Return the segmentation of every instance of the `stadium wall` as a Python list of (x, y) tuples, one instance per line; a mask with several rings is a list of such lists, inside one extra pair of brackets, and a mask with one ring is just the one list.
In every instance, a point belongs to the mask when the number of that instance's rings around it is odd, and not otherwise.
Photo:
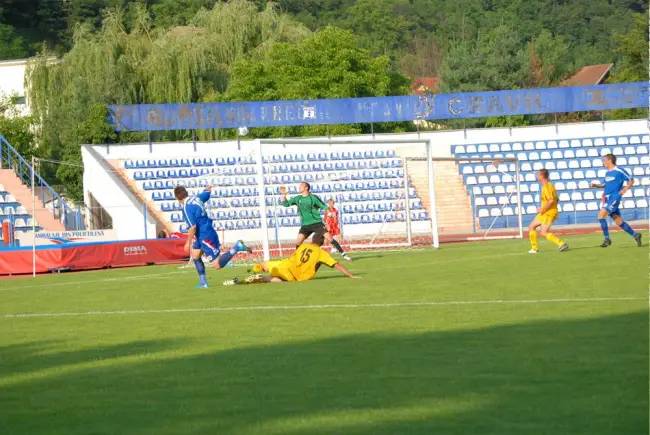
[[(91, 193), (111, 216), (119, 240), (129, 240), (155, 237), (158, 227), (155, 219), (147, 213), (140, 200), (130, 193), (123, 181), (111, 168), (117, 166), (106, 163), (127, 159), (157, 159), (182, 156), (188, 158), (210, 156), (215, 157), (253, 155), (257, 141), (252, 140), (205, 142), (182, 142), (106, 145), (83, 145), (82, 156), (84, 163), (84, 192), (86, 200)], [(432, 139), (434, 157), (451, 157), (451, 145), (546, 140), (633, 134), (647, 134), (646, 120), (626, 120), (599, 122), (550, 125), (512, 128), (478, 129), (397, 134), (342, 136), (335, 139), (366, 139), (371, 146), (373, 139), (391, 140)], [(326, 150), (327, 146), (307, 145), (274, 145), (264, 145), (264, 154), (317, 151)], [(425, 157), (424, 146), (408, 145), (394, 146), (399, 157)], [(315, 139), (328, 139), (323, 137)]]

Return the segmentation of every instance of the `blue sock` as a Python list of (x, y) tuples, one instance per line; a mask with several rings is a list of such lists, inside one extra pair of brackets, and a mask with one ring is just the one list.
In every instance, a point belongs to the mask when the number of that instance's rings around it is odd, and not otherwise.
[(630, 227), (628, 223), (624, 221), (624, 222), (621, 223), (620, 226), (625, 232), (629, 234), (633, 237), (636, 237), (636, 232)]
[(228, 263), (234, 256), (237, 252), (234, 248), (228, 252), (224, 254), (219, 257), (218, 263), (221, 268), (225, 267)]
[(202, 260), (203, 259), (193, 259), (194, 263), (200, 278), (200, 279), (201, 284), (206, 282), (206, 275), (205, 266)]
[(610, 240), (608, 227), (606, 219), (599, 219), (599, 222), (601, 226), (602, 230), (606, 240)]

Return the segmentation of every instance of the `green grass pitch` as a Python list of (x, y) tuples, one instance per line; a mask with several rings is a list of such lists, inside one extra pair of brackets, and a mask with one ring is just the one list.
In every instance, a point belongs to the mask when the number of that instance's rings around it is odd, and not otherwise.
[(359, 254), (349, 268), (364, 279), (350, 280), (325, 269), (308, 283), (221, 287), (223, 279), (247, 275), (242, 267), (209, 273), (212, 288), (195, 291), (196, 271), (175, 266), (123, 269), (0, 281), (0, 431), (3, 435), (142, 434), (316, 434), (490, 434), (627, 435), (648, 434), (648, 248), (639, 249), (628, 235), (615, 233), (611, 248), (600, 249), (600, 235), (568, 237), (572, 250), (558, 255), (551, 244), (540, 238), (540, 254), (529, 256), (527, 240), (516, 240), (447, 245), (438, 250)]

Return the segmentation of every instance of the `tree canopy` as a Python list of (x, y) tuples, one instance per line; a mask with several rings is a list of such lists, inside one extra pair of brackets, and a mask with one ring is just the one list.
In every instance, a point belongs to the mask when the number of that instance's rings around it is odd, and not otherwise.
[[(579, 69), (594, 63), (615, 63), (610, 82), (646, 80), (648, 71), (646, 0), (275, 0), (36, 0), (32, 2), (3, 2), (0, 8), (0, 59), (31, 57), (27, 80), (32, 116), (24, 121), (30, 134), (16, 140), (27, 154), (33, 152), (50, 158), (79, 160), (79, 144), (143, 140), (142, 134), (116, 134), (105, 126), (106, 104), (189, 102), (353, 97), (407, 94), (409, 81), (418, 77), (440, 77), (441, 90), (448, 92), (524, 88), (556, 85)], [(256, 136), (367, 132), (367, 125), (252, 130)], [(77, 169), (60, 169), (56, 181), (67, 187), (74, 198), (79, 196), (81, 183)], [(517, 125), (537, 122), (535, 117), (504, 117), (472, 121), (472, 125)], [(191, 131), (152, 133), (152, 140), (190, 139)], [(199, 139), (234, 137), (235, 131), (205, 130), (196, 133)], [(413, 128), (412, 124), (373, 125), (373, 131), (394, 131)], [(643, 111), (615, 111), (615, 117), (642, 116)], [(4, 103), (0, 119), (8, 120), (9, 103)], [(4, 123), (0, 129), (15, 131), (17, 124)]]

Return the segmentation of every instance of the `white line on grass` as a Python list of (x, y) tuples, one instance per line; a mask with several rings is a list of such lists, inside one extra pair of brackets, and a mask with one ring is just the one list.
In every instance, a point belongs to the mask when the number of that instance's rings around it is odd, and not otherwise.
[[(46, 288), (62, 286), (72, 286), (76, 285), (126, 281), (139, 280), (157, 279), (171, 275), (184, 275), (190, 273), (190, 271), (173, 271), (175, 272), (157, 273), (150, 273), (130, 276), (72, 281), (58, 282), (28, 285), (18, 287), (0, 288), (0, 292), (7, 291), (15, 291), (31, 289)], [(428, 266), (433, 266), (450, 263), (495, 259), (504, 257), (525, 255), (521, 253), (510, 253), (506, 254), (483, 256), (467, 258), (456, 258), (440, 261), (434, 260), (418, 263), (410, 263), (402, 265), (384, 265), (379, 268), (371, 268), (355, 269), (361, 272), (369, 272), (381, 270), (410, 268)], [(18, 278), (27, 280), (29, 278)]]
[(0, 315), (0, 318), (8, 319), (13, 318), (56, 317), (81, 316), (101, 316), (118, 315), (186, 313), (209, 312), (261, 311), (315, 310), (338, 309), (392, 308), (401, 307), (424, 307), (466, 305), (491, 305), (514, 304), (587, 303), (646, 300), (646, 298), (632, 297), (619, 297), (615, 298), (572, 298), (550, 299), (520, 300), (487, 300), (465, 301), (448, 301), (380, 303), (337, 304), (282, 306), (246, 306), (190, 308), (148, 310), (128, 310), (73, 312), (45, 313), (21, 313)]
[[(9, 288), (0, 288), (0, 292), (5, 291), (32, 289), (39, 288), (46, 288), (58, 286), (71, 286), (85, 284), (91, 284), (107, 282), (111, 282), (128, 281), (150, 279), (159, 279), (171, 275), (181, 275), (189, 273), (185, 271), (174, 271), (176, 272), (152, 273), (128, 276), (121, 277), (105, 278), (92, 280), (74, 281), (67, 281), (43, 284), (38, 284)], [(30, 278), (17, 278), (27, 280)]]

